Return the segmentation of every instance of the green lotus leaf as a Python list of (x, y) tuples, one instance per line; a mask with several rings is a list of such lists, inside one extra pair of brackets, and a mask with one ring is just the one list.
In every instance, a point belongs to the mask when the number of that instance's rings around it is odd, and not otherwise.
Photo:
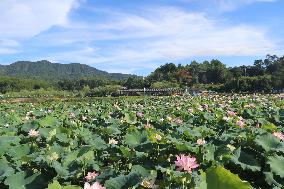
[(252, 187), (248, 182), (244, 181), (243, 181), (236, 175), (232, 173), (228, 170), (224, 168), (221, 166), (213, 166), (206, 171), (206, 188), (204, 181), (205, 177), (203, 175), (203, 179), (202, 186), (199, 187), (199, 189), (252, 189)]
[(204, 156), (203, 156), (206, 161), (214, 161), (215, 159), (215, 155), (214, 157), (216, 147), (212, 144), (208, 144), (210, 145), (206, 145), (204, 148)]
[(261, 128), (267, 131), (273, 131), (277, 130), (276, 124), (275, 126), (273, 123), (267, 122), (268, 123), (263, 123), (265, 124), (261, 125)]
[(125, 113), (125, 117), (124, 118), (125, 122), (131, 124), (135, 124), (137, 122), (137, 118), (135, 114), (133, 113)]
[(92, 139), (94, 140), (91, 140), (90, 144), (91, 144), (93, 149), (98, 150), (102, 150), (107, 148), (107, 145), (105, 141), (99, 136), (96, 136)]
[(142, 166), (140, 165), (133, 165), (131, 171), (131, 172), (135, 172), (139, 174), (140, 176), (144, 178), (149, 176), (150, 175), (150, 171), (149, 171)]
[(59, 162), (55, 161), (53, 161), (52, 164), (52, 166), (55, 170), (59, 176), (63, 177), (67, 177), (69, 174), (69, 172), (67, 168), (62, 166)]
[(106, 129), (107, 133), (111, 135), (117, 135), (121, 134), (121, 132), (117, 126), (118, 125), (110, 125), (112, 126), (108, 126)]
[(254, 156), (245, 152), (239, 148), (234, 152), (234, 154), (231, 160), (231, 161), (238, 165), (239, 165), (243, 168), (241, 169), (255, 171), (260, 171), (261, 169), (259, 162), (256, 160)]
[(124, 138), (125, 144), (126, 144), (130, 147), (136, 147), (146, 142), (147, 140), (147, 136), (146, 132), (142, 132), (136, 131), (135, 132), (129, 133), (125, 136), (125, 140)]
[(216, 149), (214, 154), (216, 162), (217, 161), (222, 162), (226, 162), (231, 159), (232, 155), (232, 154), (231, 150), (227, 147), (228, 146), (223, 144), (219, 146), (216, 146)]
[[(283, 108), (279, 110), (279, 120), (280, 122), (284, 123), (284, 109)], [(283, 101), (282, 101), (283, 102)], [(284, 103), (283, 104), (284, 104)]]
[(136, 172), (132, 172), (127, 175), (121, 175), (117, 177), (113, 178), (110, 179), (105, 182), (105, 187), (108, 189), (120, 189), (129, 188), (134, 186), (140, 183), (141, 182), (141, 178), (139, 174)]
[(0, 159), (0, 181), (4, 178), (9, 176), (13, 174), (14, 173), (14, 169), (10, 166), (8, 161), (5, 159)]
[(46, 138), (47, 138), (51, 135), (48, 133), (54, 129), (51, 128), (39, 128), (38, 130), (40, 133), (40, 135)]
[(78, 186), (71, 185), (67, 186), (61, 186), (59, 182), (57, 181), (53, 181), (53, 183), (49, 184), (47, 189), (82, 189), (82, 187)]
[(49, 184), (47, 189), (62, 189), (62, 187), (59, 183), (58, 181), (53, 181), (53, 183)]
[(263, 135), (262, 135), (255, 139), (256, 144), (260, 145), (264, 150), (268, 152), (271, 151), (280, 151), (284, 152), (284, 143), (280, 142), (277, 138), (272, 135), (268, 133)]
[(40, 174), (38, 173), (34, 174), (30, 176), (27, 176), (26, 172), (19, 172), (14, 174), (7, 177), (7, 178), (4, 183), (5, 185), (9, 186), (9, 189), (30, 189), (25, 186), (27, 185), (34, 181)]
[(38, 127), (36, 126), (30, 122), (29, 122), (27, 123), (26, 123), (21, 126), (21, 130), (25, 132), (27, 132), (31, 129), (34, 129)]
[(12, 157), (17, 159), (21, 159), (21, 157), (22, 157), (29, 154), (30, 150), (30, 146), (27, 144), (22, 144), (24, 145), (19, 145), (12, 148), (8, 149), (7, 153)]
[(210, 113), (205, 113), (203, 116), (205, 117), (203, 118), (209, 121), (212, 121), (216, 118)]
[(203, 170), (200, 170), (200, 174), (201, 180), (199, 184), (198, 189), (207, 189), (206, 174)]
[(63, 188), (61, 189), (82, 189), (82, 187), (73, 185), (69, 185), (67, 186), (63, 186)]
[(59, 141), (64, 143), (68, 143), (69, 141), (69, 140), (68, 136), (64, 133), (59, 133), (55, 135), (58, 140)]
[(49, 116), (48, 116), (44, 118), (39, 121), (40, 126), (44, 127), (53, 126), (57, 126), (58, 124), (58, 120), (56, 118)]
[(78, 156), (79, 151), (74, 151), (69, 153), (63, 158), (62, 163), (62, 165), (67, 167), (67, 166), (76, 160)]
[(281, 188), (283, 188), (284, 186), (284, 180), (280, 178), (279, 180), (279, 178), (275, 178), (275, 177), (272, 172), (264, 172), (265, 178), (265, 180), (269, 185), (274, 186)]
[(78, 154), (78, 160), (82, 162), (86, 162), (84, 163), (91, 161), (93, 161), (95, 159), (94, 152), (93, 150), (90, 150), (80, 156)]
[(276, 156), (272, 156), (268, 158), (268, 162), (267, 162), (270, 166), (272, 172), (277, 175), (281, 177), (282, 178), (284, 178), (284, 157), (282, 156), (274, 155)]
[(21, 140), (21, 137), (17, 136), (0, 136), (0, 145), (1, 147), (5, 145), (11, 145), (9, 144), (18, 145)]

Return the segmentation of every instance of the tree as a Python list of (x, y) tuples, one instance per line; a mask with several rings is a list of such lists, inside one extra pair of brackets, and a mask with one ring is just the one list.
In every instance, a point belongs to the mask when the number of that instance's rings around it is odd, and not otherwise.
[(195, 83), (199, 83), (199, 77), (201, 76), (199, 76), (202, 71), (200, 67), (200, 64), (198, 62), (194, 61), (192, 61), (190, 65), (186, 65), (185, 67), (187, 71), (188, 70), (192, 77), (192, 82)]
[(219, 60), (215, 60), (213, 59), (208, 66), (208, 68), (206, 72), (207, 77), (208, 81), (208, 82), (216, 84), (219, 83), (223, 83), (225, 82), (228, 75), (228, 71), (225, 65), (226, 64), (221, 63)]
[(174, 83), (166, 81), (161, 81), (163, 82), (158, 82), (152, 83), (151, 88), (156, 89), (160, 89), (173, 88), (177, 88), (178, 86), (178, 84), (176, 83)]
[(236, 67), (232, 68), (229, 68), (229, 72), (230, 72), (234, 80), (235, 79), (236, 79), (242, 76), (243, 76), (243, 74), (244, 70), (240, 67)]
[(189, 72), (189, 70), (188, 72), (185, 68), (181, 67), (176, 73), (176, 78), (181, 86), (188, 86), (192, 84), (192, 77)]
[(277, 62), (278, 63), (274, 63), (275, 67), (275, 70), (272, 75), (273, 87), (277, 89), (284, 89), (284, 56), (280, 58)]
[(129, 77), (124, 84), (124, 86), (128, 88), (129, 89), (135, 89), (135, 88), (139, 89), (143, 88), (147, 86), (147, 81), (146, 81), (141, 77)]

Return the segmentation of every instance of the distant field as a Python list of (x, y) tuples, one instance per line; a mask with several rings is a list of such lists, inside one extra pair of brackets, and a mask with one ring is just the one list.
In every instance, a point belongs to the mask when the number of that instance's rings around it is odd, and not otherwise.
[(96, 183), (97, 188), (117, 189), (132, 188), (178, 188), (219, 189), (284, 188), (284, 95), (222, 95), (171, 97), (142, 97), (68, 98), (20, 98), (2, 99), (0, 105), (0, 189), (37, 189), (41, 188), (56, 189), (73, 189), (88, 188), (88, 184)]

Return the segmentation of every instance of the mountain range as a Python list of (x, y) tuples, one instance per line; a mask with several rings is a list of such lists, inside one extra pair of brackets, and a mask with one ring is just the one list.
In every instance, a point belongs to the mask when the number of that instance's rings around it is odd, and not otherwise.
[(20, 61), (13, 63), (9, 65), (0, 65), (0, 75), (5, 76), (20, 77), (49, 80), (68, 79), (77, 79), (89, 77), (94, 77), (107, 79), (118, 80), (123, 80), (136, 75), (117, 73), (109, 73), (105, 71), (100, 70), (85, 64), (76, 63), (64, 64), (56, 63), (52, 63), (46, 60), (36, 61), (38, 62), (24, 61)]

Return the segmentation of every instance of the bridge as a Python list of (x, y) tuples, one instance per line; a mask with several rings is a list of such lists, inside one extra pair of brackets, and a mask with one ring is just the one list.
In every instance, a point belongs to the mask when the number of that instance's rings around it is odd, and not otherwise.
[(197, 89), (193, 89), (187, 88), (183, 89), (179, 88), (174, 88), (156, 89), (145, 88), (141, 89), (122, 89), (117, 92), (121, 95), (126, 95), (128, 96), (141, 94), (159, 95), (165, 95), (180, 94), (187, 93), (192, 94), (196, 94), (201, 93), (204, 91)]

